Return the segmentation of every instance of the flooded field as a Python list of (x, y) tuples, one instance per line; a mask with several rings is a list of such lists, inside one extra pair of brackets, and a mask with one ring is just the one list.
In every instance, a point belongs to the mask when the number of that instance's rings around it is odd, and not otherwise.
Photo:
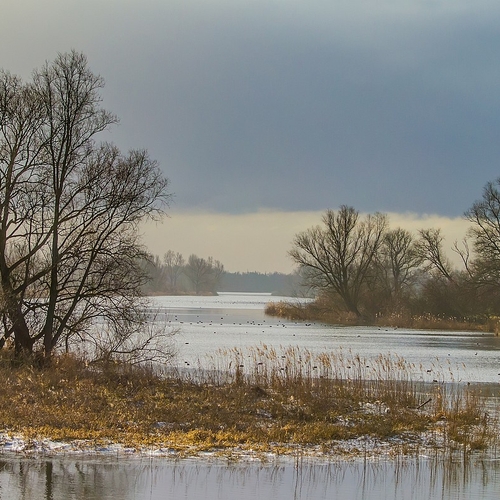
[[(298, 457), (285, 459), (271, 455), (264, 460), (225, 461), (215, 457), (197, 460), (175, 460), (165, 457), (115, 455), (107, 453), (89, 455), (4, 453), (0, 458), (0, 500), (29, 499), (63, 500), (70, 499), (183, 499), (248, 500), (257, 498), (278, 500), (303, 499), (313, 500), (342, 498), (357, 500), (454, 500), (497, 499), (500, 488), (500, 451), (493, 450), (486, 457), (477, 451), (464, 461), (460, 455), (446, 458), (422, 455), (413, 458), (340, 460), (331, 462)], [(285, 321), (263, 315), (266, 301), (280, 299), (264, 295), (227, 294), (217, 297), (158, 297), (154, 299), (158, 321), (163, 321), (178, 331), (175, 340), (177, 355), (175, 363), (183, 369), (207, 365), (221, 348), (243, 350), (260, 345), (283, 349), (292, 346), (316, 352), (341, 351), (370, 360), (382, 354), (398, 356), (413, 364), (416, 379), (431, 383), (438, 375), (439, 383), (478, 384), (489, 394), (496, 398), (500, 377), (500, 337), (482, 333), (403, 330), (363, 327), (338, 327), (312, 323)]]

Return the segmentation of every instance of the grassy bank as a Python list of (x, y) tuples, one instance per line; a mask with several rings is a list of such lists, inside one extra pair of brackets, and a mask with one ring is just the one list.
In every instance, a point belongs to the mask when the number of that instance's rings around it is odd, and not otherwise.
[[(230, 455), (235, 451), (270, 452), (284, 454), (302, 451), (330, 455), (362, 453), (358, 439), (389, 445), (393, 453), (415, 453), (424, 448), (445, 451), (460, 450), (466, 453), (477, 450), (486, 450), (497, 445), (497, 424), (494, 410), (486, 411), (481, 394), (468, 386), (452, 393), (444, 383), (424, 385), (411, 380), (416, 368), (397, 358), (382, 357), (369, 364), (361, 358), (327, 353), (317, 355), (291, 348), (280, 352), (262, 345), (246, 352), (236, 350), (222, 351), (212, 358), (212, 370), (195, 370), (184, 374), (168, 371), (160, 376), (145, 368), (122, 365), (88, 366), (82, 361), (64, 355), (55, 359), (52, 367), (41, 370), (25, 365), (13, 367), (8, 358), (3, 358), (0, 368), (3, 383), (0, 389), (0, 431), (8, 435), (20, 434), (26, 439), (87, 440), (87, 445), (97, 446), (113, 442), (137, 449), (168, 449), (187, 456), (207, 449)], [(346, 446), (351, 440), (359, 445)]]
[(372, 318), (360, 318), (353, 314), (348, 312), (336, 310), (326, 303), (316, 301), (304, 304), (293, 302), (280, 301), (267, 303), (265, 311), (268, 315), (292, 320), (317, 321), (329, 324), (352, 326), (363, 325), (417, 329), (447, 330), (462, 331), (479, 331), (500, 334), (500, 319), (496, 317), (486, 319), (443, 317), (427, 314), (420, 315), (402, 314), (394, 314), (382, 315)]

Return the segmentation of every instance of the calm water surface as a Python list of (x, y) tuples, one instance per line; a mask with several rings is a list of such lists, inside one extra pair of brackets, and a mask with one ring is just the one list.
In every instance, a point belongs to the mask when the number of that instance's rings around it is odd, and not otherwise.
[[(500, 454), (494, 454), (490, 460), (472, 460), (469, 464), (446, 462), (426, 456), (410, 460), (330, 463), (288, 460), (269, 463), (246, 462), (233, 464), (225, 462), (113, 457), (79, 457), (65, 456), (29, 458), (12, 454), (0, 455), (0, 500), (29, 499), (59, 500), (74, 499), (125, 499), (254, 500), (299, 500), (345, 499), (362, 500), (486, 500), (500, 498)], [(279, 298), (263, 295), (225, 294), (217, 297), (158, 297), (154, 299), (159, 318), (180, 331), (176, 337), (177, 363), (183, 367), (204, 363), (221, 348), (247, 348), (264, 344), (278, 348), (294, 346), (320, 352), (340, 349), (370, 359), (382, 354), (398, 355), (422, 368), (415, 371), (417, 377), (427, 378), (427, 370), (439, 365), (453, 371), (455, 380), (479, 383), (494, 391), (500, 380), (500, 338), (492, 335), (472, 332), (450, 332), (341, 327), (311, 323), (285, 321), (263, 315), (265, 303)]]
[(217, 297), (155, 297), (155, 303), (163, 318), (180, 331), (177, 337), (178, 361), (181, 366), (188, 363), (192, 366), (207, 359), (221, 348), (235, 347), (243, 349), (264, 344), (275, 347), (297, 346), (316, 352), (334, 351), (339, 349), (371, 359), (381, 354), (399, 355), (417, 367), (423, 366), (416, 375), (432, 379), (433, 375), (427, 375), (427, 370), (440, 365), (445, 372), (453, 371), (455, 381), (490, 383), (497, 385), (500, 381), (500, 337), (480, 332), (451, 332), (370, 327), (339, 327), (314, 323), (288, 321), (264, 315), (265, 304), (270, 301), (277, 301), (282, 298), (265, 295), (225, 294)]
[(56, 458), (32, 459), (0, 456), (0, 499), (5, 500), (31, 499), (56, 500), (84, 499), (89, 500), (115, 499), (120, 500), (178, 500), (182, 499), (205, 500), (375, 500), (498, 500), (500, 480), (500, 462), (477, 462), (465, 466), (459, 463), (447, 464), (426, 458), (386, 462), (312, 463), (289, 463), (258, 464), (239, 463), (235, 464), (186, 461), (171, 462), (167, 459), (152, 459)]

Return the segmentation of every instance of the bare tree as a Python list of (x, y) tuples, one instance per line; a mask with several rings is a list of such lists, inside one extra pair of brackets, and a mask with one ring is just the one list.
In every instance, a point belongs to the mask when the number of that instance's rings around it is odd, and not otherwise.
[(443, 238), (439, 229), (427, 229), (419, 231), (420, 237), (417, 243), (417, 247), (425, 265), (424, 269), (428, 272), (420, 290), (420, 305), (424, 305), (426, 312), (458, 318), (482, 313), (484, 301), (481, 299), (474, 274), (475, 263), (470, 262), (470, 254), (467, 241), (463, 240), (463, 248), (459, 248), (458, 243), (454, 243), (452, 250), (460, 256), (464, 267), (460, 269), (453, 266), (443, 249)]
[(220, 284), (225, 271), (224, 266), (220, 261), (213, 258), (214, 257), (209, 257), (208, 262), (211, 267), (212, 271), (211, 282), (211, 289), (215, 292)]
[(469, 234), (473, 239), (473, 247), (475, 256), (473, 264), (475, 279), (479, 284), (499, 286), (500, 280), (500, 177), (496, 181), (487, 183), (483, 190), (483, 195), (481, 200), (475, 202), (471, 208), (465, 213), (465, 217), (474, 225), (469, 229)]
[(369, 215), (362, 219), (354, 208), (342, 205), (337, 212), (329, 210), (323, 216), (323, 226), (316, 226), (296, 235), (290, 255), (294, 262), (299, 265), (303, 272), (306, 283), (313, 288), (324, 292), (337, 294), (342, 300), (347, 310), (360, 317), (360, 293), (369, 275), (372, 264), (381, 244), (387, 225), (387, 219), (385, 215), (379, 213)]
[(448, 258), (445, 254), (443, 247), (443, 238), (440, 229), (423, 229), (418, 231), (420, 236), (417, 246), (417, 251), (422, 259), (428, 263), (429, 269), (436, 270), (440, 276), (444, 278), (449, 282), (453, 282), (454, 280), (452, 266)]
[(412, 234), (407, 230), (400, 228), (387, 231), (383, 238), (379, 254), (378, 262), (378, 267), (379, 271), (382, 276), (382, 286), (387, 292), (393, 305), (397, 305), (400, 301), (405, 291), (409, 291), (415, 282), (417, 272), (423, 259), (414, 241)]
[(178, 281), (180, 277), (184, 271), (184, 267), (185, 263), (184, 258), (179, 252), (176, 253), (169, 249), (168, 252), (164, 254), (163, 259), (163, 263), (165, 271), (165, 276), (167, 284), (167, 288), (169, 292), (176, 292), (178, 287)]
[(97, 316), (125, 328), (136, 328), (142, 317), (137, 311), (140, 289), (146, 278), (138, 262), (145, 255), (138, 239), (137, 224), (145, 218), (162, 214), (170, 196), (167, 192), (168, 181), (146, 151), (131, 151), (125, 155), (112, 145), (95, 143), (98, 134), (116, 122), (116, 117), (100, 107), (103, 80), (89, 70), (85, 55), (72, 52), (59, 55), (54, 62), (33, 73), (33, 82), (25, 84), (5, 72), (1, 74), (0, 97), (0, 272), (4, 309), (5, 338), (13, 336), (16, 350), (31, 353), (41, 345), (46, 357), (65, 339), (73, 335), (84, 336)]
[(191, 254), (188, 259), (186, 267), (186, 274), (192, 285), (196, 294), (200, 294), (203, 289), (208, 283), (211, 270), (207, 261), (203, 258), (199, 257), (195, 254)]
[(185, 272), (193, 287), (197, 295), (203, 292), (214, 293), (219, 283), (224, 271), (224, 267), (219, 261), (212, 258), (205, 259), (192, 254), (188, 259), (187, 265), (185, 267)]

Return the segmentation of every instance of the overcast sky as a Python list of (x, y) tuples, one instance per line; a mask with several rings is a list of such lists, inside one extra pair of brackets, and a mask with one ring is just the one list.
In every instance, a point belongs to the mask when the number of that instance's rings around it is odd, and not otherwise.
[(405, 215), (401, 220), (424, 219), (430, 215), (455, 221), (480, 196), (485, 182), (499, 177), (500, 139), (500, 2), (489, 0), (135, 0), (2, 0), (0, 23), (0, 66), (28, 79), (32, 70), (71, 48), (86, 53), (91, 68), (105, 78), (104, 106), (120, 116), (120, 125), (104, 136), (124, 149), (145, 148), (161, 163), (175, 196), (169, 219), (160, 227), (146, 229), (147, 242), (158, 254), (169, 249), (218, 258), (231, 270), (287, 271), (292, 268), (286, 254), (295, 233), (317, 222), (322, 211), (348, 203), (363, 212), (379, 211)]

